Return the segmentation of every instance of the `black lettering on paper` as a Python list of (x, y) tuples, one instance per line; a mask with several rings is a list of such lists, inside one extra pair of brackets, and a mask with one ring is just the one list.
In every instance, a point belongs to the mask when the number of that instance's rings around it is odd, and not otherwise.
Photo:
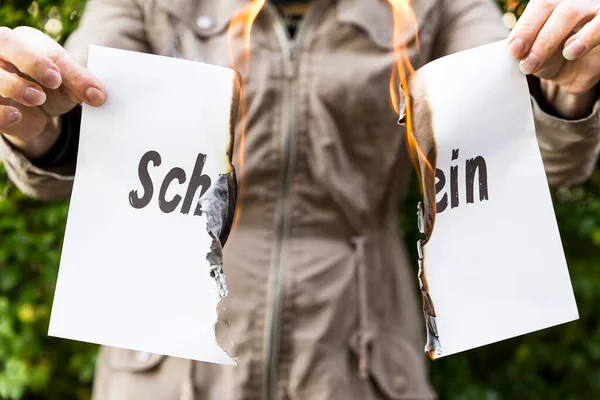
[(141, 158), (138, 167), (138, 175), (144, 191), (142, 198), (138, 196), (137, 190), (132, 190), (129, 194), (129, 201), (132, 207), (138, 209), (146, 207), (152, 199), (154, 190), (152, 181), (148, 169), (148, 165), (151, 161), (155, 167), (159, 166), (161, 163), (161, 157), (159, 153), (155, 151), (147, 151)]
[(181, 195), (175, 195), (171, 201), (167, 201), (165, 197), (169, 186), (173, 180), (177, 179), (179, 184), (183, 184), (186, 180), (186, 175), (184, 170), (177, 167), (170, 170), (165, 177), (160, 189), (159, 196), (159, 206), (161, 210), (165, 213), (170, 213), (174, 211), (177, 207), (182, 199)]
[(466, 161), (466, 170), (465, 174), (466, 178), (466, 191), (467, 203), (474, 203), (474, 185), (475, 173), (478, 172), (479, 197), (480, 201), (488, 200), (487, 168), (485, 160), (482, 156), (476, 157)]
[[(181, 212), (183, 214), (188, 214), (190, 210), (195, 197), (196, 192), (199, 187), (203, 187), (202, 188), (199, 198), (207, 191), (211, 184), (211, 180), (209, 176), (202, 173), (206, 159), (206, 155), (199, 153), (193, 171), (182, 207)], [(202, 213), (201, 208), (196, 207), (194, 215), (201, 215)]]

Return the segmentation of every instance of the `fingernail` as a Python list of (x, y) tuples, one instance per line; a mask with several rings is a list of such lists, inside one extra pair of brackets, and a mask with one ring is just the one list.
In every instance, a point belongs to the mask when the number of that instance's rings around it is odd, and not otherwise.
[(85, 94), (86, 98), (90, 104), (94, 106), (98, 106), (103, 104), (105, 100), (105, 96), (102, 91), (96, 88), (92, 87), (91, 87), (86, 90)]
[(565, 59), (570, 60), (574, 60), (578, 58), (583, 54), (586, 49), (586, 47), (584, 43), (578, 39), (574, 39), (563, 51), (563, 55)]
[(515, 38), (509, 45), (507, 49), (507, 53), (512, 57), (517, 59), (520, 58), (525, 50), (525, 45), (524, 41), (520, 38)]
[(31, 87), (28, 87), (25, 91), (23, 95), (24, 100), (34, 105), (41, 105), (45, 102), (46, 98), (46, 94), (43, 92), (39, 90), (35, 89)]
[(528, 75), (533, 73), (536, 72), (540, 64), (539, 61), (536, 56), (532, 53), (530, 53), (526, 58), (519, 63), (519, 67), (522, 73)]
[(54, 89), (58, 88), (61, 84), (62, 83), (62, 79), (60, 73), (54, 69), (53, 68), (49, 68), (44, 74), (42, 78), (42, 82), (41, 83), (45, 86)]
[(8, 116), (8, 124), (11, 125), (18, 123), (20, 121), (22, 116), (20, 112), (15, 110), (13, 111), (11, 111)]

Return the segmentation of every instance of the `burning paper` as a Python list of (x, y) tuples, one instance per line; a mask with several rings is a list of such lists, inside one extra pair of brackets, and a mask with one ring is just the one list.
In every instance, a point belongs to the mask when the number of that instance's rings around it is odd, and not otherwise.
[(426, 65), (409, 78), (411, 107), (416, 144), (414, 148), (423, 185), (424, 205), (420, 208), (419, 224), (426, 238), (419, 242), (420, 278), (428, 336), (426, 349), (434, 359), (577, 319), (578, 314), (537, 141), (526, 78), (519, 72), (517, 63), (506, 55), (504, 41), (445, 57)]
[(184, 358), (227, 364), (235, 363), (215, 341), (214, 326), (217, 320), (217, 304), (228, 293), (222, 263), (222, 248), (232, 223), (236, 198), (236, 180), (231, 160), (233, 129), (238, 101), (238, 76), (233, 70), (193, 62), (99, 47), (91, 47), (88, 67), (106, 87), (109, 97), (101, 108), (84, 107), (77, 167), (49, 332), (53, 336)]

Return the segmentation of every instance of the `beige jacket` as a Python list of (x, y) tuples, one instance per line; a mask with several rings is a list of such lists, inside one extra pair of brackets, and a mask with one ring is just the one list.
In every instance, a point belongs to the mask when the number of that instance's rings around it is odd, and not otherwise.
[[(232, 232), (225, 249), (225, 271), (230, 291), (225, 303), (230, 329), (217, 326), (220, 343), (235, 342), (239, 367), (221, 366), (103, 347), (99, 358), (94, 391), (95, 400), (252, 399), (427, 399), (435, 397), (427, 381), (422, 312), (416, 297), (417, 283), (398, 228), (397, 217), (411, 165), (404, 148), (404, 132), (388, 100), (388, 83), (394, 56), (391, 46), (392, 16), (386, 0), (313, 0), (295, 43), (291, 44), (276, 11), (269, 4), (260, 13), (252, 30), (250, 72), (246, 75), (248, 95), (248, 130), (246, 140), (245, 191), (240, 225)], [(90, 43), (189, 59), (229, 66), (227, 29), (230, 18), (248, 2), (243, 0), (89, 0), (79, 29), (66, 45), (75, 57), (84, 63)], [(491, 0), (412, 0), (419, 24), (420, 55), (416, 50), (414, 29), (404, 31), (412, 63), (416, 68), (437, 57), (504, 38), (507, 33)], [(537, 133), (551, 184), (569, 184), (586, 179), (595, 164), (600, 126), (597, 103), (594, 114), (584, 120), (569, 122), (548, 116), (534, 103)], [(10, 177), (23, 192), (40, 199), (64, 199), (70, 195), (73, 171), (47, 171), (38, 169), (2, 141), (0, 152)], [(237, 36), (232, 47), (236, 62), (242, 63), (242, 38)], [(359, 378), (359, 358), (369, 370), (366, 379)]]

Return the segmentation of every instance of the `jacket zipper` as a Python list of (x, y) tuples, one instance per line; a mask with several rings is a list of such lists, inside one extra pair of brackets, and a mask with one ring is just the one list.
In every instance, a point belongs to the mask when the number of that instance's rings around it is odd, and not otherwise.
[(283, 90), (283, 109), (282, 166), (280, 177), (276, 215), (276, 232), (275, 245), (269, 274), (268, 305), (266, 317), (264, 341), (265, 357), (265, 366), (263, 386), (263, 399), (268, 400), (277, 399), (278, 379), (278, 365), (280, 348), (282, 309), (285, 273), (285, 262), (283, 254), (283, 246), (289, 235), (289, 195), (296, 162), (297, 141), (296, 110), (296, 104), (298, 87), (297, 78), (296, 49), (302, 38), (306, 19), (310, 11), (305, 14), (296, 33), (295, 39), (291, 40), (284, 23), (279, 13), (270, 3), (266, 5), (275, 22), (274, 27), (277, 38), (284, 53), (284, 66), (285, 80)]

